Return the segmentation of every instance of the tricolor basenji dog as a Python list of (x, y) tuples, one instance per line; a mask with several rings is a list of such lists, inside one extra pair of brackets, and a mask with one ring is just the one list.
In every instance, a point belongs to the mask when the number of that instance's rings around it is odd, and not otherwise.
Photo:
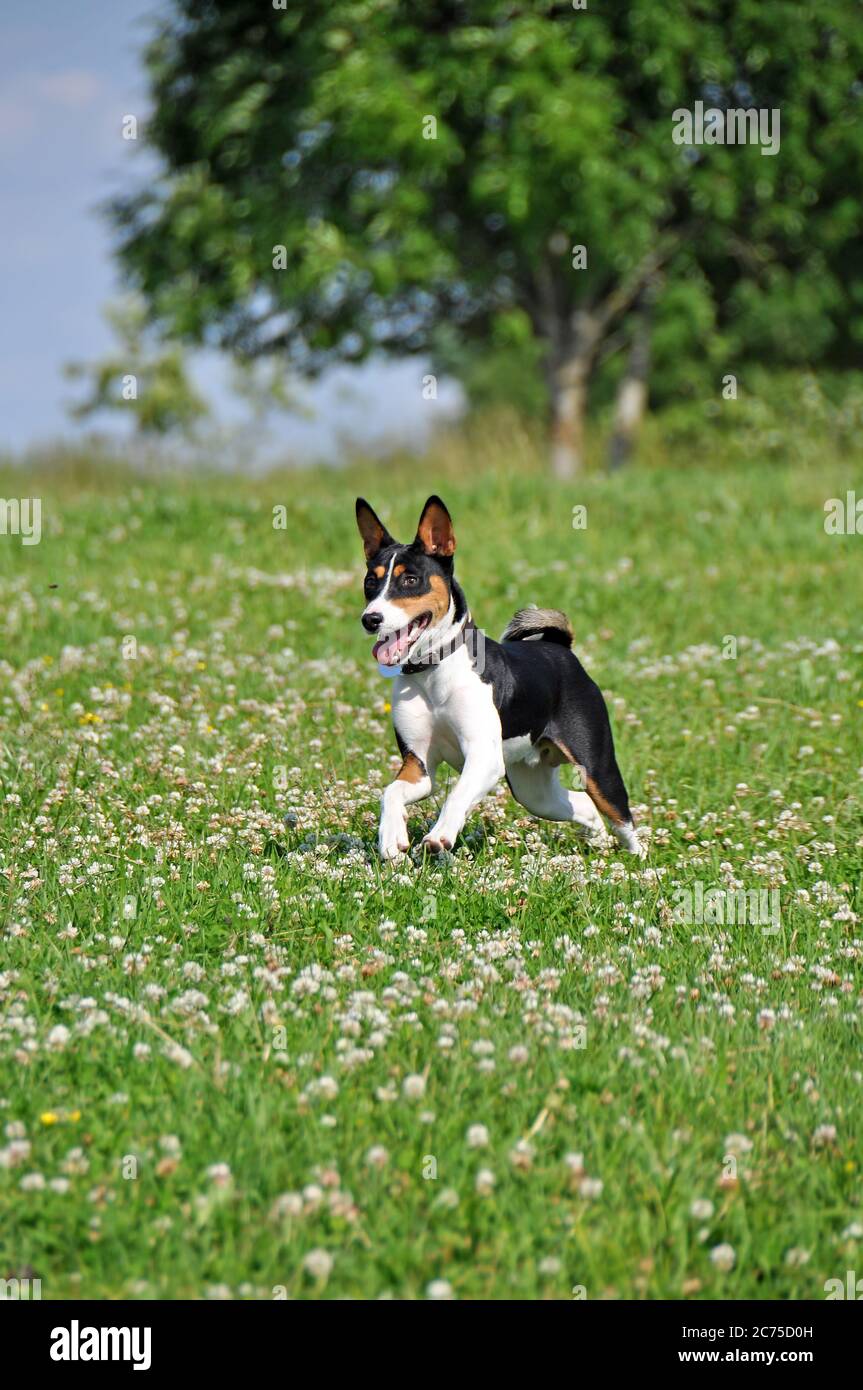
[[(407, 808), (432, 794), (438, 765), (445, 762), (460, 774), (422, 845), (435, 854), (453, 847), (472, 809), (505, 776), (515, 798), (532, 813), (545, 819), (572, 822), (583, 837), (607, 838), (600, 811), (625, 849), (641, 857), (645, 851), (634, 830), (626, 789), (616, 762), (609, 718), (603, 696), (571, 650), (573, 632), (567, 616), (555, 610), (527, 608), (515, 613), (498, 644), (477, 630), (453, 570), (456, 543), (449, 511), (436, 495), (425, 503), (414, 541), (407, 546), (394, 539), (364, 498), (357, 499), (356, 513), (367, 565), (362, 626), (376, 638), (372, 653), (386, 673), (393, 673), (392, 717), (403, 766), (383, 793), (378, 846), (383, 859), (393, 860), (408, 851)], [(560, 784), (558, 768), (567, 762), (579, 769), (586, 791), (569, 791)]]

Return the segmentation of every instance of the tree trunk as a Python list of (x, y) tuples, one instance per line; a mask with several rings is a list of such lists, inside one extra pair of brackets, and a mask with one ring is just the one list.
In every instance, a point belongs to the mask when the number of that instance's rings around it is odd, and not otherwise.
[(570, 479), (581, 473), (584, 463), (584, 432), (589, 384), (601, 335), (600, 325), (583, 311), (574, 317), (571, 346), (553, 365), (551, 379), (552, 423), (552, 472), (555, 477), (562, 480)]
[(587, 390), (591, 364), (590, 360), (582, 356), (571, 360), (555, 373), (552, 391), (552, 472), (555, 477), (562, 480), (573, 478), (582, 471), (584, 460), (584, 425), (587, 402)]
[(646, 409), (650, 363), (653, 294), (645, 292), (640, 298), (634, 314), (634, 325), (627, 365), (617, 391), (613, 431), (609, 451), (609, 470), (614, 471), (626, 465), (630, 460)]
[[(600, 302), (594, 302), (590, 309), (578, 309), (567, 323), (555, 300), (554, 287), (546, 266), (538, 268), (536, 293), (529, 308), (536, 330), (549, 343), (549, 376), (552, 422), (552, 471), (557, 478), (565, 480), (576, 476), (584, 464), (584, 428), (588, 387), (600, 346), (614, 323), (626, 315), (633, 304), (641, 297), (647, 312), (662, 266), (677, 248), (681, 235), (679, 231), (664, 236), (642, 261)], [(649, 351), (649, 330), (647, 326), (643, 349), (645, 360), (635, 377), (643, 382), (643, 398), (633, 390), (626, 391), (625, 420), (635, 419), (635, 429), (644, 409)]]

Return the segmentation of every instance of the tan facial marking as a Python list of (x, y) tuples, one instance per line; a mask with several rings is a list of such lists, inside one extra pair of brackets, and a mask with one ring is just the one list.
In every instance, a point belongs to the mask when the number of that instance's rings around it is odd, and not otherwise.
[(378, 578), (383, 578), (386, 572), (385, 567), (383, 566), (376, 566), (374, 572), (375, 576)]
[(412, 752), (408, 752), (405, 756), (396, 780), (403, 781), (413, 784), (418, 784), (426, 775), (426, 768), (420, 759)]
[(404, 573), (406, 566), (403, 564), (399, 564), (394, 567), (393, 573), (395, 577), (397, 577)]
[(417, 596), (395, 598), (391, 600), (395, 606), (399, 607), (406, 615), (408, 622), (426, 612), (432, 612), (432, 626), (445, 617), (449, 609), (450, 597), (448, 587), (441, 576), (433, 575), (430, 579), (430, 592)]

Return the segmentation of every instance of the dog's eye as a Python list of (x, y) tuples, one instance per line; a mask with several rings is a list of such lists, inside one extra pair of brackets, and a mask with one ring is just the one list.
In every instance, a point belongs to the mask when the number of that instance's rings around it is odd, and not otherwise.
[(415, 587), (419, 581), (417, 575), (405, 574), (402, 581), (406, 587)]

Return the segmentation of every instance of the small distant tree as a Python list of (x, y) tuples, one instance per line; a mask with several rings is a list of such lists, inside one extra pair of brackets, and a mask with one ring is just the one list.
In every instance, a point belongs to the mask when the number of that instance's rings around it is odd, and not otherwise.
[(84, 381), (89, 389), (84, 399), (70, 406), (70, 414), (77, 419), (85, 419), (103, 411), (120, 412), (133, 420), (137, 433), (144, 437), (163, 436), (174, 433), (188, 435), (209, 413), (209, 408), (189, 379), (182, 349), (176, 344), (166, 345), (154, 340), (147, 326), (147, 313), (142, 300), (135, 295), (107, 307), (105, 315), (117, 339), (116, 349), (93, 363), (71, 362), (64, 368), (68, 379)]

